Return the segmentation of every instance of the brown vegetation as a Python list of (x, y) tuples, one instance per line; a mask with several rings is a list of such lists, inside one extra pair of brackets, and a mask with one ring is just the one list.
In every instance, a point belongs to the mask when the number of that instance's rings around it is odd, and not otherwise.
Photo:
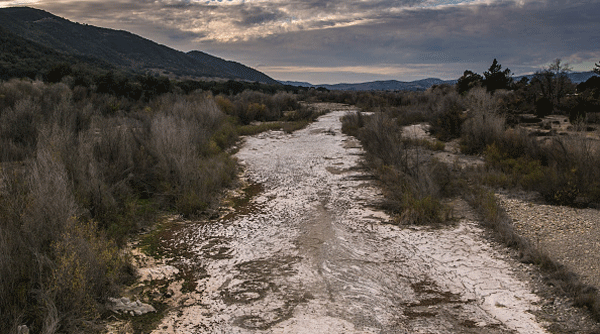
[[(167, 210), (188, 216), (203, 215), (214, 203), (217, 195), (235, 180), (237, 165), (227, 151), (246, 130), (242, 125), (257, 121), (275, 121), (282, 127), (291, 131), (317, 116), (315, 111), (299, 103), (297, 96), (287, 93), (270, 94), (251, 92), (214, 98), (212, 94), (199, 91), (184, 95), (169, 92), (163, 81), (144, 81), (141, 94), (128, 95), (126, 91), (111, 92), (117, 81), (108, 77), (106, 93), (101, 87), (70, 86), (64, 83), (46, 84), (38, 81), (14, 80), (0, 84), (0, 333), (15, 333), (19, 325), (26, 324), (32, 332), (96, 332), (95, 321), (104, 315), (106, 298), (118, 295), (121, 285), (133, 277), (129, 261), (120, 249), (131, 234), (153, 222), (158, 212)], [(62, 82), (74, 83), (68, 78)]]
[[(600, 295), (596, 289), (585, 285), (565, 267), (552, 260), (552, 255), (540, 251), (527, 240), (516, 233), (508, 216), (497, 203), (492, 188), (497, 187), (538, 191), (550, 204), (597, 207), (600, 203), (600, 184), (596, 177), (600, 174), (600, 141), (592, 125), (595, 120), (588, 107), (599, 104), (597, 92), (592, 79), (579, 98), (579, 102), (571, 103), (574, 97), (568, 95), (570, 84), (558, 67), (540, 72), (529, 86), (526, 81), (516, 84), (512, 90), (491, 90), (479, 87), (483, 82), (470, 82), (458, 88), (461, 94), (457, 95), (451, 87), (434, 87), (425, 92), (374, 93), (370, 101), (378, 101), (363, 110), (376, 111), (371, 117), (359, 113), (346, 115), (343, 120), (343, 132), (359, 137), (367, 152), (367, 159), (378, 179), (383, 182), (389, 200), (396, 204), (389, 207), (398, 214), (400, 222), (418, 223), (443, 221), (441, 202), (444, 195), (460, 194), (481, 214), (483, 224), (491, 229), (498, 240), (520, 252), (522, 262), (537, 264), (550, 282), (561, 291), (571, 296), (577, 305), (589, 309), (596, 319), (600, 319)], [(400, 135), (400, 126), (418, 122), (430, 122), (432, 134), (443, 140), (460, 139), (462, 153), (482, 155), (487, 163), (483, 168), (442, 168)], [(523, 126), (517, 121), (536, 108), (533, 104), (527, 104), (528, 96), (542, 89), (551, 89), (548, 93), (553, 102), (550, 112), (578, 119), (568, 131), (553, 129), (553, 120), (539, 121), (545, 132), (528, 130), (532, 125)], [(551, 137), (539, 137), (540, 133)]]

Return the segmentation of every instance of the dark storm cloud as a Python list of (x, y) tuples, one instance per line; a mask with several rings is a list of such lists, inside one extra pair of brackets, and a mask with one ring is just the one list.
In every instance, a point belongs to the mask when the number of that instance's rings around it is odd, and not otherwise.
[(293, 75), (301, 75), (297, 79), (317, 81), (362, 77), (366, 79), (411, 79), (429, 76), (456, 78), (467, 68), (482, 73), (495, 57), (505, 66), (518, 73), (532, 72), (558, 57), (581, 69), (600, 60), (600, 2), (588, 0), (463, 0), (371, 0), (292, 0), (202, 1), (158, 0), (128, 1), (122, 0), (88, 1), (40, 0), (34, 6), (77, 21), (131, 31), (143, 36), (185, 51), (197, 49), (253, 66), (264, 64), (260, 69), (277, 78), (294, 79)]
[(249, 9), (243, 8), (239, 8), (239, 14), (240, 19), (237, 21), (238, 25), (245, 26), (251, 26), (263, 24), (267, 22), (277, 21), (286, 17), (285, 13), (277, 9), (257, 7), (252, 7)]

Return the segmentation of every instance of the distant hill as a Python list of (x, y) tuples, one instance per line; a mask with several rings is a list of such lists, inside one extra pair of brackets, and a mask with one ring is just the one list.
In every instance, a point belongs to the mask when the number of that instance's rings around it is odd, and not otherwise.
[(210, 55), (200, 51), (191, 51), (186, 54), (207, 66), (210, 66), (220, 73), (224, 73), (232, 77), (241, 78), (250, 81), (269, 83), (276, 83), (274, 79), (271, 78), (263, 73), (237, 62), (224, 60)]
[(316, 87), (316, 86), (307, 82), (289, 81), (279, 81), (281, 84), (289, 86), (303, 87), (307, 87), (311, 88), (312, 87)]
[(361, 91), (376, 90), (387, 91), (402, 90), (415, 91), (424, 90), (434, 85), (447, 84), (452, 84), (456, 83), (456, 80), (445, 81), (437, 78), (429, 78), (415, 81), (407, 82), (393, 80), (383, 81), (378, 81), (355, 84), (346, 84), (324, 85), (318, 85), (318, 87), (323, 87), (332, 90), (346, 90)]
[[(435, 78), (429, 78), (415, 81), (407, 82), (393, 80), (383, 81), (377, 81), (361, 83), (349, 84), (344, 83), (340, 84), (325, 85), (314, 85), (307, 82), (285, 81), (280, 81), (281, 84), (302, 87), (322, 87), (331, 90), (364, 91), (393, 91), (397, 90), (402, 91), (416, 91), (425, 90), (434, 85), (448, 84), (452, 85), (456, 84), (457, 80), (443, 80)], [(598, 75), (590, 71), (588, 72), (576, 72), (568, 73), (567, 75), (572, 82), (576, 84), (587, 81), (590, 78)], [(533, 75), (515, 76), (514, 79), (515, 82), (524, 77), (531, 79)]]
[[(591, 71), (586, 71), (588, 72), (573, 72), (567, 73), (567, 76), (573, 83), (578, 84), (586, 81), (590, 78), (594, 76), (598, 76), (598, 75)], [(522, 76), (518, 76), (513, 78), (515, 82), (519, 81), (520, 80), (524, 77), (528, 78), (530, 80), (535, 76), (533, 75), (524, 75)]]
[(95, 58), (83, 56), (70, 55), (62, 53), (34, 42), (27, 40), (0, 27), (0, 79), (8, 79), (14, 77), (27, 77), (34, 78), (60, 64), (68, 63), (72, 65), (77, 64), (84, 64), (88, 67), (103, 69), (113, 69), (114, 67), (107, 63)]
[(414, 91), (425, 90), (433, 85), (450, 84), (455, 84), (457, 80), (443, 80), (435, 78), (429, 78), (415, 81), (407, 82), (393, 80), (368, 82), (363, 83), (349, 84), (345, 83), (329, 85), (326, 84), (322, 85), (314, 85), (304, 82), (285, 81), (279, 82), (285, 85), (289, 85), (303, 87), (322, 87), (331, 90), (363, 91), (392, 91), (396, 90), (409, 91)]
[(149, 40), (125, 31), (102, 28), (73, 22), (44, 11), (27, 7), (0, 8), (0, 27), (26, 40), (71, 57), (91, 57), (110, 64), (139, 71), (150, 71), (185, 78), (198, 78), (203, 77), (246, 80), (275, 84), (275, 80), (257, 71), (238, 63), (230, 62), (198, 51), (187, 54)]

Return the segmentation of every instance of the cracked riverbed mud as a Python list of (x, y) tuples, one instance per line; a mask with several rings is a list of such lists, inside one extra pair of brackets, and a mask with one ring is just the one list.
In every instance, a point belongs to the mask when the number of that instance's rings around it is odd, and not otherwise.
[(539, 300), (526, 282), (519, 280), (513, 271), (514, 262), (483, 237), (483, 232), (472, 218), (466, 216), (452, 226), (437, 228), (396, 226), (387, 223), (390, 218), (376, 205), (382, 201), (382, 193), (370, 176), (358, 166), (363, 152), (356, 140), (341, 133), (340, 117), (348, 111), (338, 110), (322, 116), (307, 128), (291, 134), (274, 131), (247, 138), (236, 155), (245, 169), (243, 177), (252, 188), (238, 210), (209, 223), (190, 223), (178, 228), (171, 241), (186, 257), (175, 258), (173, 265), (188, 268), (201, 268), (201, 275), (195, 275), (195, 290), (180, 300), (179, 305), (167, 314), (154, 333), (525, 333), (545, 333), (544, 324), (539, 323), (531, 313), (539, 308)]

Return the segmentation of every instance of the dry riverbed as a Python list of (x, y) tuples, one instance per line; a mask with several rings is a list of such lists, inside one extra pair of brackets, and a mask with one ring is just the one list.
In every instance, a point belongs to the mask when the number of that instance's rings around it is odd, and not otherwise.
[[(465, 208), (454, 226), (436, 228), (396, 226), (387, 223), (391, 218), (377, 208), (382, 199), (382, 193), (370, 176), (358, 166), (363, 152), (357, 140), (341, 134), (340, 118), (348, 111), (348, 107), (338, 107), (303, 130), (288, 135), (276, 130), (247, 138), (236, 155), (245, 169), (243, 176), (246, 187), (234, 197), (235, 209), (209, 222), (181, 222), (171, 224), (168, 230), (162, 232), (169, 256), (158, 265), (180, 279), (166, 285), (168, 310), (154, 333), (548, 333), (557, 317), (536, 317), (544, 312), (547, 301), (532, 292), (536, 287), (530, 268), (516, 262), (504, 248), (486, 239), (474, 216)], [(161, 273), (149, 271), (147, 277)], [(576, 317), (585, 317), (574, 311)]]

